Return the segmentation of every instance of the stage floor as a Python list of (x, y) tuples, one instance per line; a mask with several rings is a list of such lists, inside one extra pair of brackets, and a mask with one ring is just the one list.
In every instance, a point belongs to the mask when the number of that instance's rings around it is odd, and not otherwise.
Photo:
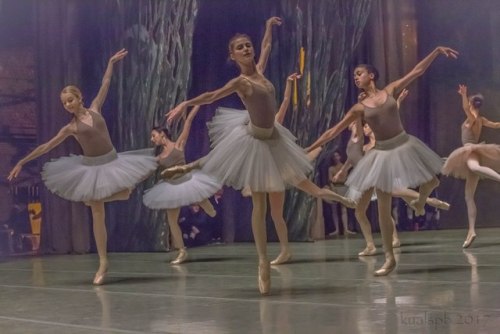
[[(466, 230), (426, 231), (401, 233), (402, 248), (397, 251), (398, 267), (389, 277), (375, 278), (371, 273), (384, 262), (380, 247), (377, 256), (361, 258), (356, 255), (365, 245), (359, 236), (308, 243), (292, 243), (293, 259), (290, 264), (272, 267), (271, 296), (260, 297), (257, 287), (257, 264), (254, 246), (250, 243), (211, 246), (189, 249), (190, 261), (180, 266), (171, 266), (168, 262), (175, 253), (110, 253), (111, 266), (106, 285), (95, 287), (90, 284), (97, 265), (96, 254), (12, 258), (2, 259), (0, 265), (0, 333), (191, 333), (195, 334), (214, 333), (346, 333), (500, 333), (500, 262), (500, 229), (478, 229), (478, 237), (469, 250), (461, 249)], [(271, 243), (269, 249), (270, 258), (278, 254), (278, 243)], [(380, 244), (380, 234), (375, 236)]]

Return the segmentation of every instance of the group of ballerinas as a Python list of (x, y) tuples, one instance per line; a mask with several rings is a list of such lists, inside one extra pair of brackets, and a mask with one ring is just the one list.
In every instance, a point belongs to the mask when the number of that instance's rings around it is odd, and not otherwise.
[[(376, 88), (377, 70), (371, 65), (358, 65), (354, 72), (355, 84), (364, 94), (339, 123), (327, 131), (305, 150), (295, 143), (296, 138), (280, 124), (288, 107), (292, 81), (298, 77), (295, 73), (287, 79), (284, 101), (278, 113), (273, 84), (263, 75), (271, 51), (273, 27), (281, 25), (281, 18), (272, 17), (267, 20), (257, 64), (253, 44), (247, 35), (237, 34), (229, 42), (229, 56), (238, 66), (240, 74), (222, 87), (181, 103), (166, 114), (169, 123), (180, 117), (192, 106), (179, 137), (175, 142), (164, 128), (153, 128), (150, 138), (159, 149), (156, 156), (122, 153), (116, 154), (100, 110), (107, 93), (114, 64), (125, 57), (127, 51), (121, 50), (110, 58), (98, 95), (88, 108), (84, 107), (81, 93), (75, 86), (67, 86), (61, 93), (62, 105), (74, 117), (56, 136), (20, 160), (8, 176), (9, 181), (16, 177), (24, 164), (49, 151), (71, 135), (77, 139), (83, 150), (83, 156), (63, 157), (45, 164), (42, 173), (43, 180), (50, 191), (69, 200), (83, 202), (91, 207), (96, 242), (100, 263), (93, 282), (102, 285), (108, 269), (104, 215), (104, 202), (127, 199), (134, 186), (160, 167), (162, 179), (143, 195), (144, 204), (153, 209), (165, 209), (175, 247), (180, 250), (172, 264), (185, 262), (187, 255), (178, 224), (179, 207), (197, 202), (211, 216), (217, 214), (207, 199), (224, 185), (243, 190), (252, 197), (252, 228), (258, 256), (258, 288), (263, 295), (270, 292), (270, 262), (267, 255), (267, 241), (265, 221), (268, 200), (281, 246), (281, 252), (272, 264), (282, 264), (290, 259), (286, 224), (283, 215), (285, 185), (291, 185), (321, 199), (339, 202), (348, 207), (354, 208), (368, 245), (361, 255), (374, 255), (375, 249), (365, 212), (372, 193), (376, 192), (385, 257), (385, 263), (374, 275), (387, 275), (396, 267), (393, 249), (393, 221), (391, 215), (391, 196), (402, 196), (418, 214), (422, 214), (426, 202), (437, 206), (447, 204), (428, 197), (439, 182), (436, 176), (442, 169), (442, 160), (419, 140), (406, 134), (400, 121), (397, 103), (393, 96), (401, 91), (424, 72), (438, 55), (456, 58), (459, 52), (447, 47), (437, 47), (405, 76), (382, 89)], [(474, 192), (478, 177), (470, 174), (492, 177), (495, 172), (484, 167), (483, 152), (489, 157), (500, 151), (496, 145), (484, 147), (477, 143), (481, 126), (497, 126), (478, 115), (480, 103), (475, 100), (469, 103), (464, 86), (461, 90), (468, 119), (462, 127), (467, 136), (467, 144), (452, 154), (445, 167), (445, 172), (467, 176), (468, 193)], [(326, 188), (320, 188), (307, 178), (313, 168), (311, 161), (323, 146), (351, 124), (353, 129), (352, 144), (359, 152), (351, 154), (351, 163), (355, 167), (345, 182), (349, 189), (346, 198)], [(192, 122), (201, 105), (212, 103), (233, 93), (237, 93), (247, 110), (220, 108), (208, 126), (212, 149), (205, 157), (186, 165), (184, 150)], [(369, 150), (363, 151), (360, 145), (361, 119), (371, 127), (374, 139)], [(473, 225), (468, 237), (469, 245), (475, 236)], [(407, 190), (419, 186), (419, 193)], [(469, 217), (474, 213), (472, 200)]]

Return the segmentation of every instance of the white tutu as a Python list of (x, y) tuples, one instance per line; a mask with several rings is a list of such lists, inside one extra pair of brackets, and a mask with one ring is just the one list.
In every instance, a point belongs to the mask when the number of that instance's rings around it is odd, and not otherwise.
[(444, 161), (434, 152), (418, 139), (403, 132), (402, 133), (388, 140), (380, 141), (376, 143), (375, 148), (371, 150), (361, 159), (347, 179), (346, 183), (349, 187), (347, 195), (352, 199), (356, 200), (368, 189), (372, 187), (387, 192), (392, 192), (393, 190), (417, 187), (431, 180), (435, 175), (439, 174)]
[(248, 112), (244, 110), (240, 110), (225, 108), (219, 108), (215, 117), (208, 125), (210, 137), (213, 149), (203, 160), (203, 172), (212, 175), (225, 184), (236, 189), (241, 189), (247, 185), (253, 192), (279, 192), (285, 190), (285, 184), (296, 184), (305, 179), (307, 175), (313, 168), (304, 150), (295, 143), (296, 138), (285, 128), (276, 122), (273, 129), (264, 129), (253, 126), (250, 122)]
[(212, 177), (207, 175), (201, 171), (194, 171), (175, 179), (163, 180), (159, 182), (151, 188), (145, 191), (143, 198), (143, 202), (149, 209), (163, 209), (178, 208), (187, 205), (200, 202), (214, 195), (223, 186)]
[(500, 145), (480, 143), (476, 144), (468, 143), (462, 147), (455, 149), (448, 157), (442, 169), (442, 173), (445, 175), (452, 175), (458, 178), (466, 179), (470, 172), (467, 162), (473, 153), (478, 159), (481, 165), (492, 169), (498, 172), (500, 171)]
[(105, 155), (94, 157), (90, 157), (79, 155), (72, 155), (55, 159), (45, 164), (41, 173), (43, 181), (50, 191), (65, 199), (73, 201), (81, 201), (102, 200), (126, 189), (131, 189), (157, 169), (158, 164), (155, 157), (151, 154), (153, 150), (142, 150), (117, 153), (114, 149)]

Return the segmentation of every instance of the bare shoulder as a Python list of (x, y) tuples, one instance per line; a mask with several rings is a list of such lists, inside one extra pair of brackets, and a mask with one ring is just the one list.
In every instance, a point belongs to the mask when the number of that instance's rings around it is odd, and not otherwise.
[(362, 116), (364, 112), (364, 106), (360, 101), (353, 106), (351, 108), (349, 111), (359, 116)]
[(252, 89), (252, 85), (250, 79), (245, 76), (241, 75), (231, 80), (234, 81), (234, 86), (236, 89), (239, 95), (241, 95), (245, 96), (251, 94)]
[(62, 133), (68, 135), (74, 135), (77, 133), (77, 129), (76, 122), (74, 119), (60, 129), (60, 133)]

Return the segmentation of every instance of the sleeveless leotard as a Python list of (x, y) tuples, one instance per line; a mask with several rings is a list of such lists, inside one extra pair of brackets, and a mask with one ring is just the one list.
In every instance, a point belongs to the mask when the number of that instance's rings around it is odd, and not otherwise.
[(75, 136), (81, 147), (85, 156), (92, 157), (100, 156), (110, 152), (114, 148), (110, 138), (109, 132), (104, 119), (100, 113), (89, 110), (89, 112), (92, 118), (92, 127), (76, 119), (76, 123), (77, 131)]

